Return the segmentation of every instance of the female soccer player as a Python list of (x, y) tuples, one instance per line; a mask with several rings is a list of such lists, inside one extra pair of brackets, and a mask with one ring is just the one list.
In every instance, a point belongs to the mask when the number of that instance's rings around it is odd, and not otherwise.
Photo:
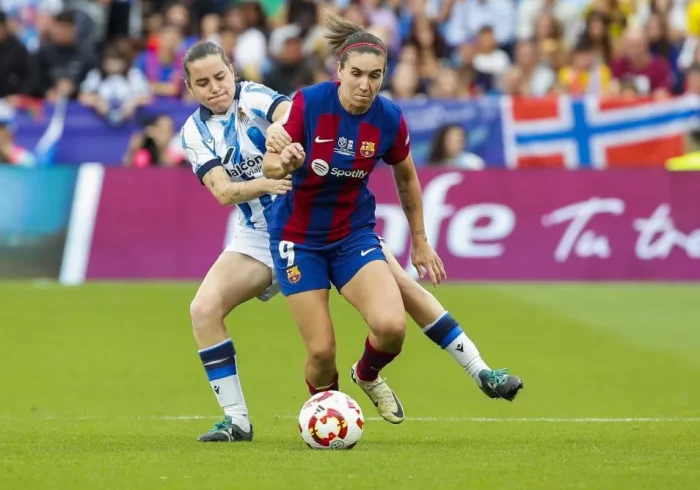
[[(236, 84), (232, 67), (223, 51), (212, 43), (202, 42), (190, 48), (183, 61), (187, 87), (202, 106), (187, 120), (181, 131), (182, 144), (196, 174), (222, 205), (238, 205), (244, 218), (241, 230), (208, 272), (190, 307), (195, 340), (212, 389), (226, 417), (210, 431), (200, 437), (199, 441), (246, 441), (252, 439), (252, 428), (240, 383), (234, 347), (223, 320), (237, 306), (255, 297), (265, 301), (278, 292), (273, 274), (264, 209), (269, 206), (275, 195), (284, 194), (290, 189), (289, 181), (264, 179), (260, 170), (265, 144), (264, 131), (272, 131), (273, 144), (288, 136), (282, 129), (276, 137), (269, 121), (278, 121), (290, 105), (288, 99), (259, 84), (245, 83)], [(431, 339), (446, 350), (477, 382), (489, 397), (511, 399), (514, 376), (506, 376), (500, 371), (491, 371), (481, 358), (476, 346), (464, 334), (458, 324), (434, 297), (417, 284), (401, 267), (392, 256), (387, 255), (409, 313)], [(445, 345), (444, 339), (453, 339), (452, 343)]]
[(399, 107), (377, 95), (386, 67), (386, 46), (376, 37), (363, 31), (362, 27), (331, 15), (328, 22), (330, 43), (339, 53), (338, 76), (341, 84), (326, 83), (303, 89), (295, 96), (284, 127), (292, 142), (282, 148), (278, 141), (267, 141), (269, 152), (262, 163), (264, 176), (279, 179), (292, 175), (293, 190), (273, 203), (269, 219), (272, 253), (279, 282), (307, 347), (306, 377), (310, 390), (338, 389), (338, 376), (335, 364), (335, 341), (328, 305), (328, 290), (333, 283), (344, 297), (360, 311), (370, 328), (363, 356), (351, 369), (352, 378), (372, 400), (380, 414), (389, 422), (400, 423), (404, 418), (403, 406), (378, 372), (400, 353), (405, 330), (402, 294), (412, 315), (429, 337), (444, 348), (451, 348), (460, 362), (473, 375), (488, 396), (512, 400), (522, 384), (518, 378), (486, 368), (474, 345), (437, 301), (406, 274), (391, 255), (388, 260), (374, 231), (374, 199), (367, 187), (368, 178), (378, 158), (393, 166), (398, 193), (411, 228), (413, 241), (412, 260), (422, 277), (426, 272), (436, 286), (445, 276), (441, 261), (427, 242), (423, 226), (421, 191), (411, 156), (407, 128)]
[(260, 84), (246, 82), (236, 83), (232, 65), (223, 50), (211, 42), (199, 42), (187, 51), (183, 61), (186, 87), (201, 105), (186, 122), (181, 131), (182, 145), (197, 176), (222, 205), (238, 205), (241, 219), (239, 232), (213, 265), (202, 282), (190, 307), (194, 335), (209, 382), (225, 415), (225, 420), (200, 437), (199, 441), (247, 441), (252, 439), (253, 432), (239, 379), (234, 346), (223, 320), (234, 308), (255, 297), (266, 300), (276, 293), (264, 210), (271, 204), (275, 196), (288, 192), (292, 186), (289, 180), (270, 180), (262, 177), (261, 165), (265, 149), (265, 132), (271, 122), (278, 120), (289, 108), (289, 99)]

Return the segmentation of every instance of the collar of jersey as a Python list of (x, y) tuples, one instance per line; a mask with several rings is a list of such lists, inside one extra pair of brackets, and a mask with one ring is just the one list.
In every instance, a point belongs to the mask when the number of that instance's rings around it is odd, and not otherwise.
[[(210, 118), (213, 114), (211, 110), (203, 105), (200, 105), (199, 109), (201, 121), (205, 121)], [(240, 95), (241, 87), (240, 83), (236, 83), (236, 87), (235, 91), (234, 102), (239, 99)], [(230, 115), (231, 111), (232, 111), (235, 104), (232, 104), (228, 111), (227, 110), (227, 115)]]

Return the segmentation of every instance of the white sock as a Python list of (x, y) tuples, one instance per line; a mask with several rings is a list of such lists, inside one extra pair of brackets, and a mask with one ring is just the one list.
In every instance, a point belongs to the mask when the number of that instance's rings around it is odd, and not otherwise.
[(226, 416), (231, 416), (233, 422), (246, 432), (250, 430), (250, 424), (248, 420), (248, 412), (239, 378), (235, 352), (231, 338), (211, 347), (200, 350), (199, 354), (208, 377), (210, 385)]
[(463, 331), (458, 337), (447, 346), (444, 350), (450, 354), (471, 377), (481, 386), (481, 382), (478, 375), (483, 369), (490, 370), (489, 366), (483, 361), (479, 352), (476, 346), (467, 336)]
[(451, 316), (449, 312), (445, 312), (440, 316), (434, 322), (423, 328), (423, 332), (435, 343), (449, 353), (466, 372), (481, 386), (481, 382), (478, 376), (479, 372), (485, 369), (490, 370), (488, 366), (482, 359), (476, 346), (467, 336), (463, 331), (457, 321)]

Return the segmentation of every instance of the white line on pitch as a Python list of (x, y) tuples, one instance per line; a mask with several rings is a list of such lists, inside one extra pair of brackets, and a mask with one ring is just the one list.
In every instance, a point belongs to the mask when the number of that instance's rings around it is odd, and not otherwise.
[[(700, 423), (700, 417), (570, 417), (523, 417), (519, 418), (469, 417), (409, 417), (405, 420), (412, 422), (461, 422), (484, 423), (671, 423), (675, 422), (682, 423)], [(48, 416), (38, 417), (44, 420), (87, 421), (111, 420), (170, 421), (203, 420), (212, 420), (221, 418), (221, 416), (213, 415), (165, 415), (161, 416)], [(20, 416), (6, 414), (0, 415), (0, 419), (9, 420), (24, 418)], [(272, 417), (277, 420), (297, 420), (296, 416), (290, 416)], [(367, 417), (366, 420), (373, 421), (382, 421), (380, 417)]]

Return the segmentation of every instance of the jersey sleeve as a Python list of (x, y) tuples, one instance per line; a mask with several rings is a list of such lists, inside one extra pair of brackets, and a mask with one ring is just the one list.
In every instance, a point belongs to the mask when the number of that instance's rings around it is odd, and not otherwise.
[(194, 121), (190, 117), (181, 130), (180, 138), (182, 148), (195, 173), (201, 182), (204, 176), (213, 168), (222, 165), (221, 159), (217, 157), (213, 149), (205, 143)]
[(303, 93), (300, 89), (294, 96), (290, 107), (280, 121), (291, 138), (292, 142), (300, 143), (304, 143), (304, 122), (305, 102)]
[(252, 82), (248, 82), (242, 87), (241, 104), (256, 116), (267, 121), (268, 123), (272, 123), (272, 117), (279, 104), (285, 101), (290, 101), (288, 97), (277, 92), (264, 85)]
[(388, 165), (395, 165), (404, 161), (410, 155), (410, 137), (404, 116), (401, 113), (400, 118), (399, 127), (393, 143), (389, 150), (383, 159)]

